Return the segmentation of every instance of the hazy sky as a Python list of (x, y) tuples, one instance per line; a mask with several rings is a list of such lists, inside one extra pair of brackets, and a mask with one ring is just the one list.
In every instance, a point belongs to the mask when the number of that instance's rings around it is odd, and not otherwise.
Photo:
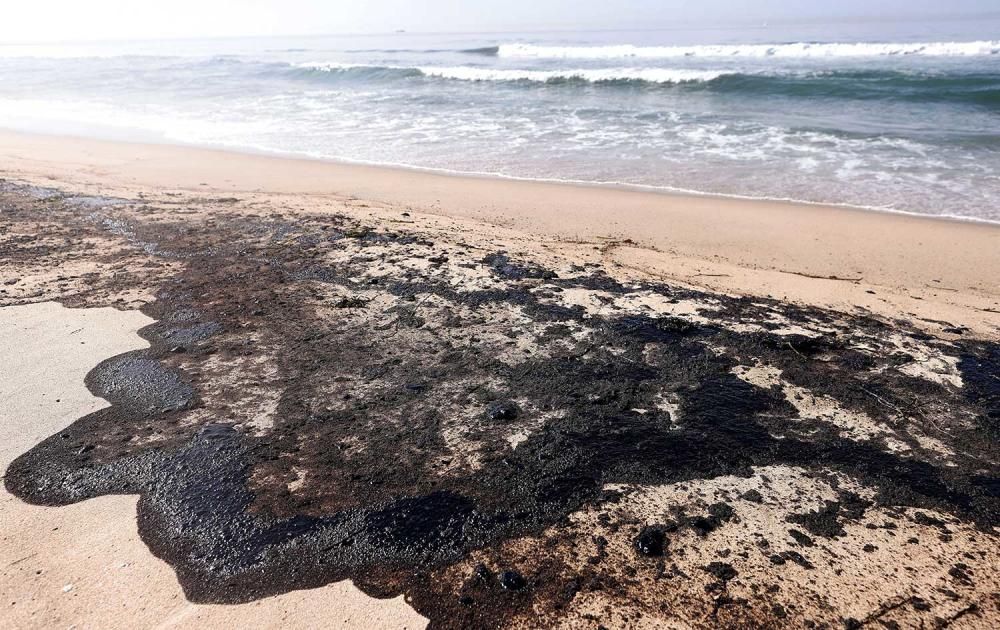
[(668, 27), (674, 24), (694, 24), (798, 21), (849, 17), (910, 18), (928, 14), (956, 16), (1000, 11), (999, 0), (463, 0), (7, 0), (0, 14), (0, 42), (172, 37), (383, 32), (404, 29), (413, 32), (528, 30), (598, 28)]

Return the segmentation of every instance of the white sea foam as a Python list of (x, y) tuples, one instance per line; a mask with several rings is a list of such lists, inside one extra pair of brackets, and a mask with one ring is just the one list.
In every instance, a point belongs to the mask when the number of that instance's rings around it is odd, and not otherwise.
[(516, 81), (545, 82), (565, 80), (576, 80), (590, 82), (636, 81), (667, 84), (710, 81), (726, 74), (720, 71), (656, 68), (623, 68), (544, 70), (487, 68), (466, 66), (439, 67), (435, 66), (410, 67), (404, 66), (381, 66), (333, 62), (329, 63), (312, 62), (299, 64), (295, 67), (328, 72), (342, 72), (361, 69), (399, 71), (410, 71), (428, 77), (477, 82), (511, 82)]
[(722, 76), (724, 72), (677, 69), (639, 68), (592, 69), (541, 71), (473, 68), (465, 67), (450, 67), (448, 68), (420, 68), (421, 72), (427, 76), (461, 80), (480, 81), (511, 81), (524, 80), (538, 82), (562, 80), (580, 80), (590, 82), (639, 81), (668, 84), (709, 81)]
[(519, 58), (589, 59), (644, 58), (723, 57), (774, 57), (797, 58), (906, 56), (910, 55), (933, 56), (986, 56), (1000, 54), (1000, 40), (986, 41), (910, 43), (807, 43), (641, 47), (632, 45), (600, 46), (540, 46), (528, 44), (504, 44), (499, 46), (497, 54), (501, 57)]

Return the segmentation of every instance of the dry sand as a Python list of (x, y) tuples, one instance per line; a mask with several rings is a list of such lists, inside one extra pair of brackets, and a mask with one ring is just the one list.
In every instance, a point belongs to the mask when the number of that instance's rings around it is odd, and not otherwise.
[[(101, 497), (71, 506), (55, 508), (30, 506), (13, 497), (0, 485), (0, 628), (177, 628), (234, 627), (299, 628), (423, 628), (427, 622), (401, 600), (373, 600), (345, 581), (314, 590), (299, 591), (238, 606), (209, 606), (187, 603), (170, 566), (152, 555), (137, 533), (135, 518), (136, 498), (132, 496)], [(138, 312), (110, 309), (70, 309), (52, 302), (0, 308), (0, 344), (4, 357), (0, 370), (0, 467), (4, 471), (14, 458), (83, 416), (108, 405), (91, 394), (84, 385), (84, 376), (103, 359), (149, 345), (135, 333), (153, 321)]]

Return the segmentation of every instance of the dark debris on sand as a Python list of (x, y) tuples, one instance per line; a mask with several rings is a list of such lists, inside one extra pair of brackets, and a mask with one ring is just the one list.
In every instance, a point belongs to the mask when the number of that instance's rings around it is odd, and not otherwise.
[[(843, 490), (838, 500), (795, 514), (786, 527), (801, 547), (760, 552), (767, 565), (814, 567), (812, 546), (842, 536), (871, 509), (930, 509), (979, 530), (985, 543), (1000, 522), (997, 468), (1000, 346), (970, 336), (948, 343), (873, 317), (844, 315), (767, 300), (714, 295), (655, 283), (624, 285), (595, 268), (555, 270), (497, 251), (464, 253), (413, 235), (366, 227), (334, 214), (248, 213), (236, 201), (188, 218), (129, 201), (77, 197), (7, 184), (0, 189), (3, 223), (21, 235), (0, 240), (0, 261), (14, 269), (89, 257), (130, 270), (128, 274), (95, 274), (70, 294), (42, 286), (69, 304), (89, 306), (133, 288), (156, 296), (143, 310), (158, 322), (142, 331), (152, 348), (107, 360), (88, 376), (87, 386), (112, 404), (43, 442), (11, 464), (3, 481), (13, 494), (33, 504), (60, 506), (107, 494), (139, 494), (139, 532), (156, 555), (171, 563), (191, 601), (237, 603), (350, 578), (367, 593), (384, 598), (401, 593), (437, 628), (498, 627), (541, 611), (555, 619), (577, 599), (597, 593), (627, 609), (637, 570), (656, 570), (659, 581), (714, 580), (724, 585), (747, 579), (738, 556), (703, 564), (705, 575), (683, 577), (671, 567), (675, 536), (690, 545), (740, 521), (740, 509), (765, 503), (758, 489), (676, 516), (671, 526), (614, 522), (609, 515), (622, 496), (606, 486), (637, 487), (752, 475), (758, 467), (783, 466), (845, 476), (874, 491), (868, 500)], [(804, 418), (779, 387), (760, 387), (736, 376), (736, 367), (773, 365), (787, 382), (892, 427), (893, 440), (910, 446), (906, 456), (890, 448), (884, 438), (853, 439), (820, 420)], [(759, 598), (710, 601), (694, 625), (804, 623), (801, 612), (762, 590)], [(519, 552), (518, 541), (550, 536), (553, 549), (593, 547), (567, 520), (581, 510), (603, 515), (609, 532), (630, 531), (631, 549), (599, 544), (582, 568), (560, 553)], [(888, 340), (895, 334), (914, 346), (956, 357), (963, 389), (915, 376), (898, 368), (916, 358)], [(615, 308), (637, 295), (707, 305), (696, 317)], [(594, 313), (559, 296), (588, 290), (608, 303)], [(952, 451), (947, 456), (924, 447), (910, 427), (934, 436)], [(977, 579), (968, 569), (953, 568), (960, 586)], [(90, 251), (87, 238), (115, 244), (110, 251)], [(782, 332), (789, 325), (820, 331), (812, 336)], [(612, 576), (604, 567), (611, 561), (624, 568)], [(925, 417), (930, 410), (939, 418), (939, 431)], [(477, 273), (478, 284), (469, 287), (464, 273)]]

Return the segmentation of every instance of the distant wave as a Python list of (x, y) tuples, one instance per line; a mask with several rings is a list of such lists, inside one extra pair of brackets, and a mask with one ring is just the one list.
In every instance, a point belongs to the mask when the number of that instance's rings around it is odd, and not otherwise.
[(477, 48), (467, 49), (459, 51), (464, 53), (471, 54), (487, 55), (489, 56), (498, 55), (500, 50), (500, 46), (489, 46)]
[(912, 55), (929, 56), (987, 56), (1000, 54), (1000, 40), (987, 41), (912, 43), (795, 43), (773, 44), (672, 46), (642, 47), (631, 45), (577, 47), (545, 46), (526, 44), (503, 44), (498, 46), (496, 54), (501, 57), (518, 58), (587, 59), (711, 57), (775, 57), (798, 58), (906, 56)]
[(878, 70), (854, 71), (805, 71), (793, 69), (751, 72), (657, 68), (626, 68), (539, 70), (489, 68), (469, 66), (440, 67), (432, 66), (419, 67), (338, 63), (307, 63), (294, 66), (296, 72), (314, 73), (366, 80), (377, 79), (385, 80), (419, 78), (475, 82), (520, 83), (554, 85), (592, 84), (610, 87), (621, 86), (680, 88), (724, 93), (801, 98), (825, 98), (851, 100), (889, 100), (913, 102), (948, 102), (993, 107), (1000, 105), (1000, 74), (940, 74)]
[(604, 83), (627, 82), (637, 82), (661, 84), (675, 84), (711, 81), (726, 74), (720, 71), (709, 71), (678, 69), (646, 68), (581, 69), (577, 70), (532, 70), (487, 68), (464, 66), (445, 67), (429, 66), (418, 67), (369, 65), (338, 63), (307, 63), (295, 65), (300, 69), (330, 73), (361, 73), (366, 75), (393, 74), (404, 77), (420, 76), (462, 81), (483, 82), (521, 82), (544, 83), (573, 82)]

